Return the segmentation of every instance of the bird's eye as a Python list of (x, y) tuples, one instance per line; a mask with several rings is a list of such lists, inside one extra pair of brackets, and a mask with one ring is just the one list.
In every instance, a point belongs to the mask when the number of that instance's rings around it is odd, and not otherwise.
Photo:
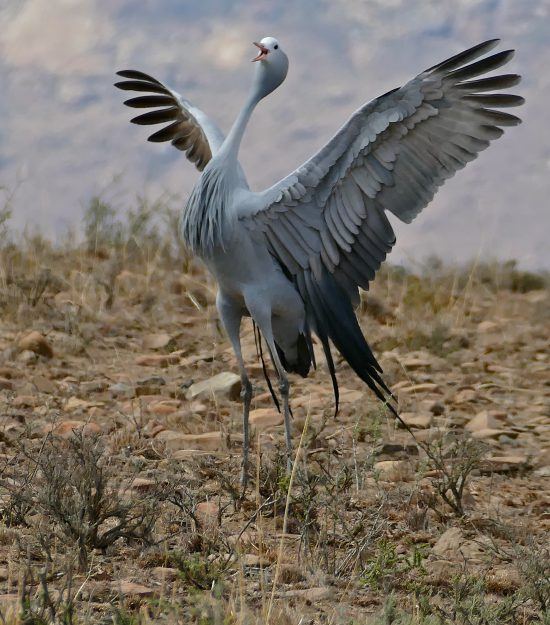
[(278, 45), (277, 43), (275, 46), (274, 44), (274, 49), (277, 50), (279, 46)]

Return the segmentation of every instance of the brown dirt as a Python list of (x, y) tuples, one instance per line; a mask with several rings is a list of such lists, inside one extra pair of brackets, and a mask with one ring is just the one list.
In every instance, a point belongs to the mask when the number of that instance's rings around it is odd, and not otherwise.
[[(241, 439), (240, 402), (222, 394), (187, 399), (189, 385), (237, 368), (213, 305), (215, 288), (199, 267), (189, 266), (185, 274), (153, 259), (118, 271), (114, 285), (102, 287), (107, 260), (75, 252), (70, 263), (66, 255), (48, 259), (52, 277), (36, 302), (27, 295), (33, 288), (6, 280), (0, 329), (0, 497), (0, 607), (14, 622), (31, 622), (20, 617), (22, 595), (37, 614), (44, 604), (44, 583), (60, 611), (59, 593), (71, 575), (78, 619), (93, 622), (107, 618), (209, 623), (264, 622), (283, 623), (362, 623), (382, 610), (392, 592), (398, 607), (413, 615), (438, 614), (449, 622), (494, 622), (460, 619), (461, 610), (475, 589), (488, 609), (516, 600), (507, 613), (531, 623), (543, 618), (534, 588), (543, 581), (550, 515), (550, 384), (548, 347), (550, 298), (547, 287), (524, 292), (508, 277), (513, 268), (437, 269), (420, 277), (389, 269), (382, 271), (359, 311), (361, 324), (399, 401), (400, 411), (417, 438), (396, 424), (342, 361), (337, 364), (342, 410), (334, 419), (330, 381), (324, 364), (306, 380), (292, 379), (293, 437), (302, 447), (288, 500), (283, 455), (283, 426), (272, 406), (256, 355), (250, 322), (244, 324), (244, 349), (254, 381), (254, 471), (249, 492), (239, 501), (238, 480)], [(155, 524), (148, 537), (121, 538), (105, 549), (90, 548), (86, 564), (77, 559), (77, 547), (41, 497), (47, 476), (33, 464), (50, 444), (61, 454), (76, 432), (104, 450), (101, 462), (110, 469), (111, 493), (138, 503), (154, 502)], [(482, 446), (460, 447), (476, 455), (462, 496), (463, 515), (457, 515), (437, 494), (442, 469), (425, 450), (440, 450), (444, 469), (461, 463), (455, 442), (465, 436)], [(30, 503), (17, 519), (13, 509), (17, 493)], [(30, 266), (36, 277), (41, 262)]]

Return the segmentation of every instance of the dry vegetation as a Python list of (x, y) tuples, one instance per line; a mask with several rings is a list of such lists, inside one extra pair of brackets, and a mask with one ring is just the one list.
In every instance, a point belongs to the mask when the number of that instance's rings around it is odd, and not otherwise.
[(8, 624), (138, 623), (400, 625), (485, 625), (550, 623), (550, 555), (548, 550), (550, 453), (548, 346), (550, 307), (547, 276), (520, 272), (513, 263), (447, 268), (433, 260), (413, 273), (385, 266), (360, 309), (361, 323), (398, 397), (405, 428), (392, 421), (342, 362), (338, 364), (342, 393), (342, 412), (334, 419), (329, 379), (323, 366), (307, 380), (292, 380), (294, 441), (299, 450), (292, 477), (285, 474), (281, 418), (272, 407), (256, 356), (251, 326), (245, 326), (245, 348), (255, 380), (254, 473), (251, 490), (242, 498), (238, 486), (241, 432), (238, 390), (229, 378), (215, 395), (192, 385), (237, 368), (214, 309), (215, 287), (201, 268), (186, 257), (176, 237), (176, 219), (163, 203), (142, 202), (121, 221), (110, 205), (95, 197), (86, 213), (86, 245), (52, 245), (37, 235), (10, 244), (6, 225), (10, 207), (0, 215), (3, 243), (0, 252), (0, 623)]

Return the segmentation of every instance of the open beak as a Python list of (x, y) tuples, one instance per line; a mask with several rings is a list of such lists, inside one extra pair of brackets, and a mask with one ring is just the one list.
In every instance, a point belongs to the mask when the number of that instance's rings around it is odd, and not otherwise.
[(258, 49), (259, 47), (260, 52), (253, 60), (252, 58), (252, 62), (263, 60), (268, 56), (269, 50), (264, 46), (260, 43), (256, 42), (252, 42)]

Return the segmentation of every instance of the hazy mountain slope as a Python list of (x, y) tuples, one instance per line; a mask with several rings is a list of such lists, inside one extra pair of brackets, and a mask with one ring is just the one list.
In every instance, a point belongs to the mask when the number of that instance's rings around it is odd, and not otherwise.
[(32, 223), (55, 233), (76, 222), (89, 195), (107, 185), (114, 175), (122, 174), (122, 208), (135, 192), (168, 190), (186, 195), (197, 174), (174, 149), (145, 143), (146, 130), (128, 126), (129, 112), (121, 106), (122, 97), (112, 86), (115, 69), (140, 67), (170, 83), (213, 115), (227, 129), (243, 100), (251, 75), (252, 40), (268, 34), (278, 36), (291, 58), (291, 70), (286, 84), (257, 109), (242, 149), (242, 160), (253, 187), (267, 186), (312, 154), (345, 120), (358, 105), (403, 82), (423, 68), (487, 37), (502, 36), (505, 45), (519, 49), (512, 68), (526, 77), (519, 91), (529, 99), (520, 114), (526, 120), (445, 187), (431, 207), (411, 226), (398, 228), (399, 243), (392, 259), (437, 253), (449, 258), (464, 259), (479, 253), (505, 258), (516, 257), (529, 266), (550, 266), (550, 249), (546, 242), (550, 214), (545, 208), (549, 191), (550, 135), (545, 101), (550, 97), (548, 28), (550, 9), (548, 0), (461, 0), (455, 3), (418, 0), (346, 0), (263, 3), (262, 8), (245, 1), (184, 3), (173, 0), (140, 3), (118, 0), (108, 3), (97, 0), (55, 0), (47, 5), (39, 0), (9, 0), (0, 13), (0, 115), (0, 184), (13, 185), (18, 178), (23, 181), (17, 195), (15, 223)]

